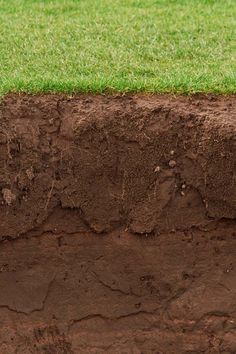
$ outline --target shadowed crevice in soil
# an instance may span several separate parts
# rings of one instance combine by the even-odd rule
[[[31,96],[23,95],[11,95],[4,98],[0,108],[0,198],[1,238],[15,238],[33,230],[37,232],[52,231],[78,232],[89,229],[99,233],[108,232],[125,225],[132,232],[143,234],[187,229],[193,226],[202,226],[222,218],[236,218],[235,160],[236,146],[235,96],[226,97],[208,96],[175,97],[167,96],[97,96],[81,95],[70,98],[57,95]]]

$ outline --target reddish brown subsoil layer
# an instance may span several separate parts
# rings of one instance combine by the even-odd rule
[[[236,160],[236,97],[197,96],[187,97],[155,96],[102,96],[82,95],[71,97],[51,95],[37,96],[23,96],[11,95],[4,98],[0,106],[0,322],[0,354],[31,353],[130,353],[139,354],[236,353],[236,191],[235,182]]]

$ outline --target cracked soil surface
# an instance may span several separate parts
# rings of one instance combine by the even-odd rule
[[[199,96],[183,97],[134,95],[130,96],[103,96],[81,95],[73,97],[54,95],[33,96],[8,95],[0,103],[0,350],[0,354],[54,354],[99,353],[118,354],[236,354],[236,173],[236,110],[235,97]]]

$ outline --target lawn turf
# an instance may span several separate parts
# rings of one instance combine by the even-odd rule
[[[10,91],[39,92],[88,92],[86,91],[99,92],[106,90],[186,93],[199,92],[236,93],[235,31],[236,1],[230,0],[67,0],[48,1],[28,0],[0,0],[0,95]]]

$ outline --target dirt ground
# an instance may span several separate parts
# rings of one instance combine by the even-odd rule
[[[25,95],[7,95],[0,104],[0,354],[17,354],[41,353],[50,354],[99,353],[161,354],[236,353],[236,160],[236,96],[210,96],[102,95],[78,95],[71,97],[60,95],[29,96]]]

